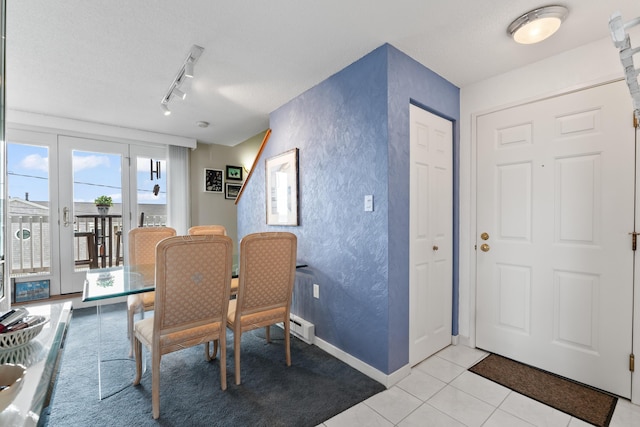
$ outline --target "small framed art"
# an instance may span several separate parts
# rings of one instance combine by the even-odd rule
[[[243,177],[243,168],[239,166],[233,166],[227,165],[226,168],[226,179],[229,180],[235,180],[242,181]]]
[[[226,187],[225,196],[226,199],[236,199],[242,186],[242,184],[236,183],[226,183]]]
[[[223,193],[223,170],[204,168],[204,191],[212,193]]]
[[[30,301],[49,298],[50,286],[50,280],[38,280],[40,281],[15,282],[14,297],[14,301],[17,303]]]

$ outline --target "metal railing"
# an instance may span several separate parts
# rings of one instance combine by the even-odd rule
[[[22,276],[32,274],[45,274],[51,272],[51,246],[50,219],[48,215],[14,215],[9,215],[9,253],[10,277]],[[95,255],[90,247],[95,238],[100,236],[95,236],[94,221],[88,218],[75,218],[74,237],[74,262],[77,270],[87,269],[96,264],[90,262]],[[166,216],[160,215],[149,215],[144,218],[144,226],[166,226]],[[109,231],[114,237],[122,228],[122,219],[115,219],[113,223],[113,229]],[[123,256],[123,244],[119,245],[120,253],[115,253],[115,246],[112,256],[113,262]]]

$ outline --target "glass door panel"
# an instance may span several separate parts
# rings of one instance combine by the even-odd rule
[[[128,203],[123,202],[129,199],[124,170],[128,171],[128,146],[124,144],[69,137],[59,137],[60,177],[61,184],[59,195],[61,211],[60,230],[61,228],[60,249],[61,254],[75,254],[64,259],[61,263],[61,293],[81,292],[87,269],[119,265],[123,261],[119,255],[122,251],[122,229],[128,229]],[[113,202],[107,214],[99,213],[94,201],[98,196],[110,196]]]
[[[52,247],[57,247],[57,228],[54,224],[57,202],[50,197],[52,187],[57,181],[55,173],[50,170],[52,155],[55,163],[55,137],[49,134],[17,130],[8,130],[7,139],[7,193],[8,197],[7,222],[8,243],[7,248],[7,265],[9,269],[9,277],[19,282],[29,281],[33,278],[50,280],[50,292],[59,294],[58,263],[58,251],[53,251]]]
[[[131,158],[135,160],[136,169],[132,168],[130,179],[132,188],[136,188],[135,195],[132,191],[132,206],[136,206],[133,212],[135,219],[133,226],[167,226],[167,176],[166,147],[131,146]]]

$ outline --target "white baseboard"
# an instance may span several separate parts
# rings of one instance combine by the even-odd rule
[[[316,336],[315,339],[314,344],[323,350],[367,376],[382,384],[388,388],[392,386],[410,374],[411,370],[408,365],[405,366],[388,375],[367,364],[351,355],[341,350]]]

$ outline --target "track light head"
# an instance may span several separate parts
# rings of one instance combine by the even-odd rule
[[[166,103],[161,103],[161,107],[165,116],[167,116],[171,114],[171,112],[168,107]]]
[[[193,78],[194,76],[194,63],[191,57],[190,57],[188,61],[186,62],[185,67],[185,71],[184,76],[188,78]]]
[[[186,93],[182,91],[176,87],[172,91],[172,95],[179,98],[184,100],[186,97]]]

